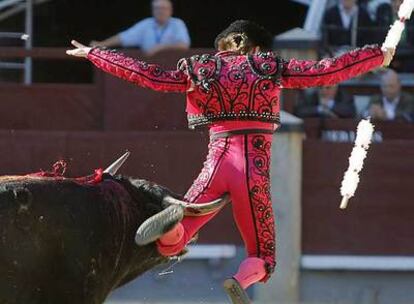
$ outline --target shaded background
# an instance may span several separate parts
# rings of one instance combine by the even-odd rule
[[[59,0],[36,6],[34,23],[35,23],[34,46],[67,46],[70,39],[75,38],[82,41],[100,40],[129,27],[138,21],[151,15],[150,1],[130,0],[113,1],[93,0]],[[193,47],[212,47],[214,39],[218,32],[222,30],[232,21],[236,19],[249,19],[257,22],[268,28],[272,33],[277,34],[293,27],[302,25],[307,10],[305,6],[288,1],[274,1],[270,0],[260,1],[258,5],[251,1],[238,1],[226,0],[202,1],[174,0],[175,16],[185,20],[190,32]],[[22,13],[18,16],[1,23],[0,31],[13,30],[23,30],[22,26],[24,18]]]

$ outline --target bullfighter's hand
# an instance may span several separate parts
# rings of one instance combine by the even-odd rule
[[[383,47],[382,49],[384,57],[383,65],[384,67],[388,67],[393,59],[394,55],[395,55],[396,49],[394,48],[387,48]]]
[[[67,52],[65,53],[72,56],[86,58],[88,54],[91,50],[93,48],[84,45],[74,40],[70,41],[75,48],[75,49],[65,51]]]

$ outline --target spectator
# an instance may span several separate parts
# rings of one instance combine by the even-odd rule
[[[123,47],[139,47],[149,56],[164,50],[175,49],[188,49],[190,45],[190,39],[187,28],[184,22],[180,19],[172,17],[173,13],[173,3],[169,0],[152,0],[152,11],[153,17],[147,18],[137,23],[130,28],[122,32],[103,41],[92,41],[91,45],[95,46],[110,47],[122,46]]]
[[[397,120],[402,121],[412,121],[411,115],[414,109],[414,97],[402,91],[399,76],[393,69],[389,69],[381,76],[381,95],[375,96],[371,99],[367,113],[367,115],[374,119],[389,121]]]
[[[305,97],[301,103],[299,103],[295,111],[297,116],[304,118],[313,117],[336,118],[354,118],[356,114],[355,106],[352,97],[339,90],[337,85],[329,86],[318,88],[318,90]]]
[[[391,0],[367,0],[369,1],[365,1],[365,6],[372,20],[376,20],[376,15],[378,7],[384,4],[388,4],[388,6],[391,2]],[[360,6],[361,4],[361,0],[360,1]]]
[[[372,28],[374,24],[365,8],[357,6],[357,0],[339,0],[339,4],[326,11],[323,22],[324,38],[326,43],[330,46],[340,47],[343,46],[361,46],[369,43],[373,43],[375,38],[372,34]]]

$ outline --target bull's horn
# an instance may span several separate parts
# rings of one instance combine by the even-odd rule
[[[128,150],[127,152],[112,164],[103,172],[111,175],[115,175],[121,167],[125,162],[130,155],[130,153]]]
[[[201,216],[205,215],[210,214],[219,210],[225,206],[226,204],[230,202],[230,196],[227,194],[222,197],[216,200],[207,203],[193,204],[183,201],[174,198],[170,196],[164,197],[164,202],[168,204],[172,204],[179,205],[185,208],[185,216]]]

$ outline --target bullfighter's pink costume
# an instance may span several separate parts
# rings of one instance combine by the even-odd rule
[[[197,55],[179,62],[177,70],[169,71],[163,70],[160,66],[146,63],[126,56],[118,52],[96,48],[92,49],[88,57],[98,68],[140,86],[159,91],[186,93],[188,119],[190,128],[207,125],[210,130],[209,152],[203,169],[185,196],[186,201],[201,203],[219,198],[225,193],[229,193],[232,201],[234,218],[244,241],[248,257],[241,265],[239,271],[234,277],[244,289],[257,281],[266,282],[275,268],[275,226],[271,200],[269,175],[271,155],[272,134],[279,124],[280,92],[282,88],[303,88],[332,85],[367,72],[382,65],[385,56],[378,46],[368,46],[350,52],[336,58],[318,61],[284,60],[271,52],[252,55],[239,55],[233,52],[220,52],[214,55]],[[198,217],[187,217],[171,232],[157,242],[159,253],[168,256],[175,255],[181,251],[202,226],[214,217],[216,213]]]

